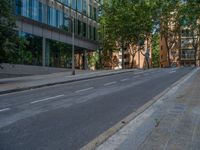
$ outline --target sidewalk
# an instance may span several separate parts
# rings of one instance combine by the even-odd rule
[[[72,71],[53,73],[45,75],[23,76],[25,77],[8,78],[0,79],[0,94],[10,93],[13,92],[25,90],[35,88],[53,85],[77,81],[100,77],[106,76],[123,73],[130,72],[138,72],[138,73],[143,72],[145,71],[134,69],[129,69],[125,70],[109,70],[89,71],[82,71],[78,70],[76,71],[76,75],[74,76],[71,75]],[[155,69],[148,69],[150,70],[145,70],[147,71],[151,71]]]
[[[200,148],[200,91],[199,93],[200,85],[200,68],[194,72],[181,81],[177,85],[172,88],[163,96],[147,109],[126,125],[96,149],[99,150],[199,150]]]

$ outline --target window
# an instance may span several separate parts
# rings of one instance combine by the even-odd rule
[[[41,22],[42,22],[43,10],[43,5],[40,1],[39,3],[39,16],[38,20]]]
[[[48,6],[47,7],[47,23],[52,26],[55,26],[55,28],[57,23],[56,20],[56,10],[55,9]]]
[[[34,0],[33,3],[33,7],[32,11],[33,9],[32,16],[33,14],[33,19],[37,21],[39,20],[39,15],[41,15],[42,15],[42,13],[40,14],[39,11],[40,11],[39,6],[39,2],[36,0]]]
[[[63,23],[63,29],[67,31],[69,31],[69,18],[68,20],[69,15],[66,13],[64,14]]]
[[[85,14],[86,16],[87,12],[87,1],[85,0],[83,0],[83,12],[82,10],[83,14]]]
[[[92,18],[93,18],[93,16],[92,5],[89,5],[89,17]]]
[[[16,3],[16,14],[19,14],[25,17],[27,17],[37,21],[42,18],[39,18],[39,16],[43,14],[41,12],[40,14],[41,3],[37,0],[17,0]]]
[[[72,4],[71,4],[73,9],[75,9],[75,11],[77,7],[76,3],[77,5],[76,1],[78,0],[72,0]]]
[[[86,23],[83,23],[83,29],[82,33],[83,37],[86,37]]]
[[[21,13],[22,7],[22,0],[16,0],[16,13],[17,15],[21,15],[22,11]]]
[[[93,31],[93,40],[96,40],[96,34],[97,36],[96,32],[96,28],[94,26]]]
[[[28,1],[24,0],[22,0],[22,16],[25,16],[26,18],[27,14],[27,10],[28,4],[27,5]]]
[[[90,24],[89,27],[89,39],[93,40],[93,35],[94,35],[93,31],[94,31],[92,26]]]
[[[70,6],[70,0],[59,0],[60,2],[68,6]]]
[[[66,5],[71,6],[71,0],[64,0],[66,1]]]
[[[82,0],[77,0],[77,10],[80,12],[82,12]]]
[[[33,0],[28,0],[27,3],[27,17],[32,18],[33,18],[33,7],[34,9],[33,4]]]
[[[48,6],[43,4],[41,4],[41,9],[42,13],[41,17],[42,15],[42,23],[48,24],[48,16],[49,18],[48,11]]]
[[[58,27],[61,28],[62,28],[63,24],[63,12],[59,11],[58,12],[58,19],[59,17],[58,22]]]
[[[94,14],[93,18],[96,22],[97,18],[97,10],[98,9],[94,8]]]
[[[60,11],[56,10],[56,27],[59,27],[59,22],[60,18],[59,17],[59,12]]]
[[[81,21],[78,20],[78,36],[79,34],[81,37],[82,33],[81,23],[82,25]]]

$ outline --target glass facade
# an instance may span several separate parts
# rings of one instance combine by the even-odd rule
[[[86,39],[93,41],[97,40],[97,30],[95,26],[97,18],[96,15],[97,9],[93,5],[92,0],[56,0],[52,3],[46,4],[47,1],[37,0],[15,0],[15,11],[16,15],[22,16],[35,21],[37,21],[32,24],[37,26],[37,22],[45,24],[52,28],[46,28],[52,30],[56,28],[68,32],[72,32],[72,25],[74,25],[75,38],[80,37],[81,40]],[[16,55],[9,57],[13,63],[21,64],[36,65],[42,66],[42,65],[54,67],[72,68],[72,45],[66,44],[67,43],[57,42],[61,39],[56,39],[57,41],[46,38],[41,37],[26,33],[19,32],[19,40],[15,42],[17,46]],[[86,17],[79,17],[79,19],[71,19],[70,10],[75,11],[76,18],[81,15]],[[83,55],[84,48],[76,47],[75,51]],[[57,5],[58,1],[61,5]],[[26,22],[26,19],[22,20]],[[57,29],[55,32],[59,32]],[[60,32],[61,34],[64,32]],[[71,21],[74,20],[74,22]]]
[[[82,11],[85,16],[87,13],[87,0],[83,0],[83,7]]]
[[[49,66],[54,67],[71,68],[72,55],[71,50],[72,49],[70,45],[64,43],[51,40],[49,40],[46,42],[50,45],[48,46],[49,50],[48,50],[50,55],[49,56],[48,60],[49,62]]]
[[[77,9],[79,12],[82,12],[82,0],[76,0],[77,1]],[[75,0],[74,0],[75,1]]]
[[[14,54],[8,57],[11,57],[12,63],[20,64],[35,65],[41,66],[42,64],[42,37],[34,36],[33,35],[22,32],[19,32],[19,36],[17,40],[16,41],[16,45],[17,45],[15,53],[12,53]]]
[[[42,53],[43,49],[42,51],[43,38],[41,37],[22,32],[19,32],[19,36],[16,42],[17,47],[15,53],[12,53],[9,57],[8,63],[9,62],[19,64],[31,65],[42,66],[42,57],[43,59]],[[61,42],[50,40],[46,40],[45,60],[46,66],[54,67],[71,68],[72,55],[71,50],[72,49],[71,45],[66,44]]]
[[[47,24],[50,26],[65,30],[65,31],[70,32],[70,23],[72,24],[70,20],[69,15],[68,13],[65,13],[61,10],[55,8],[55,7],[45,4],[38,0],[16,0],[16,14],[19,15],[26,17],[39,22]],[[60,2],[65,5],[70,7],[80,13],[81,13],[94,20],[97,20],[97,9],[90,4],[89,5],[87,0],[57,0]],[[95,27],[91,27],[86,23],[80,20],[75,20],[75,33],[79,36],[90,39],[91,40],[96,40],[97,31],[96,28]],[[88,26],[90,28],[94,28],[96,29],[89,29],[89,31],[87,31]],[[88,10],[89,12],[86,11]]]

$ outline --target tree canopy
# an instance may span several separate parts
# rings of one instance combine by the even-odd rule
[[[178,40],[181,27],[185,25],[195,29],[199,29],[200,24],[197,23],[200,18],[200,0],[138,0],[104,0],[102,7],[102,15],[100,18],[100,32],[104,50],[117,50],[121,49],[123,50],[127,49],[129,45],[137,45],[140,40],[144,40],[149,36],[158,32],[159,32],[166,42],[166,46],[168,51],[168,60],[170,66],[170,52],[173,48]],[[153,38],[158,40],[158,38]]]
[[[4,62],[8,59],[8,55],[13,52],[14,52],[15,45],[14,43],[16,38],[16,34],[14,30],[15,26],[15,16],[14,16],[12,4],[10,0],[0,0],[0,35],[0,63]]]
[[[122,52],[128,48],[131,44],[138,44],[139,40],[143,40],[151,33],[153,26],[153,22],[152,9],[153,11],[155,4],[148,0],[139,1],[121,0],[105,0],[103,5],[102,8],[103,12],[101,13],[103,14],[100,19],[100,32],[102,36],[103,44],[104,49],[117,50],[122,49]]]

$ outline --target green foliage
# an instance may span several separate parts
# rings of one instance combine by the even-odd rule
[[[15,18],[12,11],[12,5],[11,1],[7,0],[0,0],[0,63],[8,61],[8,56],[12,53],[14,53],[16,44],[14,43],[16,38],[16,34],[14,30],[13,29],[15,26]]]
[[[159,34],[154,34],[152,37],[152,63],[153,67],[159,67],[160,63],[160,39]]]
[[[17,42],[17,46],[18,46],[14,54],[14,57],[12,58],[14,61],[14,63],[23,64],[32,64],[32,60],[33,56],[32,52],[29,50],[27,50],[27,46],[28,48],[30,44],[30,40],[29,42],[25,37],[18,37]]]
[[[183,26],[185,26],[189,27],[194,30],[199,28],[200,27],[200,23],[197,23],[200,18],[200,1],[198,0],[187,0],[182,6],[179,11],[180,15],[179,21],[181,22]]]
[[[125,50],[126,50],[132,45],[136,45],[142,40],[146,40],[150,35],[152,31],[154,24],[153,18],[154,10],[156,6],[156,3],[148,0],[135,1],[125,0],[105,0],[103,5],[102,8],[102,15],[100,18],[100,30],[99,30],[101,35],[102,43],[101,43],[104,50],[105,51],[110,51],[110,52],[117,51],[121,49],[122,50],[122,54],[123,56]],[[122,55],[122,66],[124,69],[125,65],[124,62],[124,58]],[[104,57],[112,62],[112,59],[108,59],[109,57],[110,56],[106,55]],[[106,52],[106,54],[109,54],[109,52]]]
[[[88,56],[88,61],[89,67],[95,67],[95,69],[100,69],[101,68],[100,63],[100,57],[99,53],[96,52],[96,53],[89,55]]]
[[[102,7],[103,12],[101,13],[103,14],[100,19],[100,25],[101,23],[100,32],[102,36],[102,41],[104,49],[117,50],[119,50],[119,48],[126,49],[129,45],[133,44],[137,44],[139,39],[144,39],[151,31],[153,26],[153,22],[151,13],[154,8],[154,4],[150,2],[149,1],[149,0],[138,1],[122,0],[106,0],[108,1],[104,1],[104,5]]]

